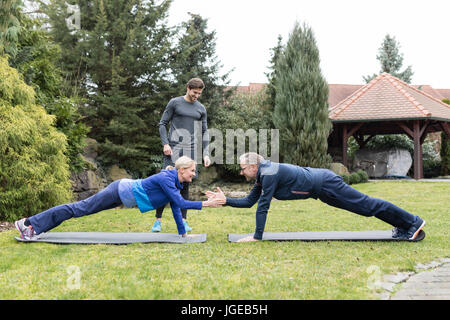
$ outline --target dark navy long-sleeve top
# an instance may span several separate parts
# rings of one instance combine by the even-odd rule
[[[185,230],[182,219],[181,209],[191,209],[202,210],[202,201],[190,201],[186,200],[181,196],[180,191],[183,187],[178,178],[177,169],[172,170],[163,170],[159,173],[151,176],[142,180],[142,186],[154,208],[158,208],[167,204],[170,203],[174,219],[175,219],[179,235],[180,234],[184,234]]]
[[[293,165],[273,162],[267,160],[260,163],[258,170],[255,184],[247,197],[243,198],[226,198],[226,205],[236,207],[251,208],[257,201],[258,203],[256,214],[256,226],[254,238],[261,240],[263,235],[268,212],[272,198],[280,200],[291,200],[306,199],[312,197],[316,199],[318,198],[322,183],[322,171],[325,169],[317,169],[306,167],[301,167]]]

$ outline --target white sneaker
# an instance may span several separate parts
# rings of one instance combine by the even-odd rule
[[[33,240],[37,238],[37,235],[32,226],[25,226],[24,223],[26,219],[27,218],[24,218],[20,220],[14,222],[16,229],[20,232],[21,238],[21,239],[28,240]]]

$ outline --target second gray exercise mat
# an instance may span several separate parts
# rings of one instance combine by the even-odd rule
[[[153,242],[166,243],[198,243],[205,242],[207,235],[203,234],[190,235],[187,237],[181,237],[180,235],[172,233],[125,233],[103,232],[50,232],[46,233],[40,234],[36,240],[24,240],[18,237],[14,238],[18,241],[25,242],[43,242],[63,244],[119,244],[142,243],[149,243]]]
[[[305,232],[286,232],[280,233],[264,232],[262,240],[273,241],[333,241],[331,240],[339,241],[410,241],[408,240],[399,240],[392,237],[392,230],[375,230],[373,231],[327,231]],[[228,234],[228,242],[237,242],[238,240],[248,236],[252,236],[253,233],[249,234]],[[425,237],[425,233],[422,230],[414,241],[420,241]]]

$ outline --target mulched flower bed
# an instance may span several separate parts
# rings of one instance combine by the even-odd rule
[[[1,222],[0,220],[0,232],[10,230],[15,228],[14,223],[8,222]]]

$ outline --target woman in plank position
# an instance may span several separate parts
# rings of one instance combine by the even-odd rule
[[[70,218],[77,218],[117,207],[123,204],[128,208],[137,206],[142,213],[155,209],[170,203],[173,215],[179,234],[186,238],[187,234],[181,217],[181,209],[193,209],[200,210],[204,207],[218,207],[220,200],[216,199],[209,199],[205,201],[187,201],[180,194],[183,182],[191,182],[196,173],[196,162],[187,156],[182,156],[175,163],[175,168],[170,166],[159,173],[143,179],[132,180],[128,179],[121,179],[113,182],[100,192],[84,200],[78,202],[60,205],[54,207],[28,218],[24,218],[15,222],[15,226],[20,233],[22,239],[33,240],[41,233],[49,231]]]
[[[368,217],[373,216],[394,226],[392,238],[414,240],[425,225],[425,221],[419,217],[415,216],[391,203],[384,200],[367,196],[346,184],[341,177],[326,169],[318,169],[273,162],[266,160],[260,155],[256,153],[245,153],[240,158],[241,173],[248,181],[256,180],[255,185],[247,197],[238,199],[226,198],[222,191],[218,187],[217,192],[207,192],[208,199],[220,199],[220,203],[234,207],[250,208],[258,201],[256,216],[256,229],[254,235],[239,240],[239,242],[256,241],[262,239],[270,203],[273,197],[279,200],[295,200],[311,198],[319,199],[329,205],[346,210]]]

